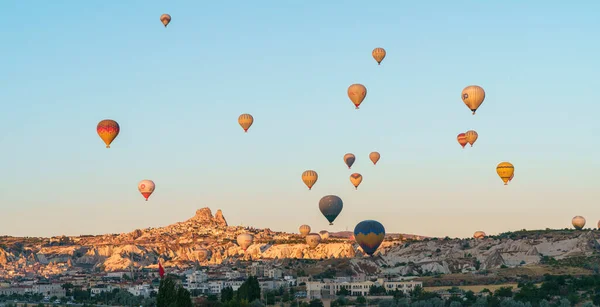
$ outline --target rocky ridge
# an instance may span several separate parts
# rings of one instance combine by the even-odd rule
[[[481,239],[430,239],[404,242],[397,239],[385,240],[375,258],[366,259],[357,244],[350,239],[332,236],[311,251],[299,235],[247,227],[229,226],[220,209],[213,215],[209,208],[198,209],[193,218],[166,227],[138,229],[128,233],[91,236],[32,238],[0,237],[0,269],[33,265],[51,265],[62,264],[67,266],[110,271],[124,270],[130,267],[156,269],[159,259],[165,267],[233,263],[239,260],[278,259],[317,259],[350,258],[355,271],[377,271],[402,274],[445,273],[465,272],[502,266],[513,266],[540,262],[543,256],[550,256],[558,259],[575,256],[588,256],[597,254],[600,249],[600,233],[592,231],[564,231],[550,232],[518,238],[496,237]],[[235,243],[237,235],[248,231],[255,236],[254,244],[245,252]],[[206,260],[203,253],[210,250],[210,256]]]

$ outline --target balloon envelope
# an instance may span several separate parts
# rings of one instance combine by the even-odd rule
[[[330,225],[333,225],[333,222],[341,212],[343,208],[343,201],[338,196],[334,195],[327,195],[322,198],[319,202],[319,208],[321,212],[326,218],[330,223]]]
[[[514,167],[511,163],[507,162],[502,162],[498,164],[496,169],[497,173],[504,183],[504,185],[507,185],[509,180],[514,173]]]
[[[299,228],[299,233],[303,236],[305,236],[309,234],[311,230],[311,227],[308,225],[301,225]]]
[[[210,256],[210,252],[208,249],[204,248],[199,248],[201,249],[197,250],[198,261],[202,262],[203,261],[208,260],[208,259]]]
[[[318,179],[318,174],[313,170],[308,170],[302,173],[302,180],[309,189],[310,191]]]
[[[355,187],[356,190],[358,186],[359,186],[362,181],[363,178],[361,174],[357,173],[354,173],[350,175],[350,180],[351,182]]]
[[[386,51],[382,48],[375,48],[372,52],[373,59],[374,58],[377,62],[379,66],[381,62],[382,62],[386,55]]]
[[[316,248],[320,243],[321,241],[321,237],[319,234],[313,233],[311,233],[307,235],[305,239],[308,246],[312,249]]]
[[[106,119],[99,122],[97,126],[97,132],[100,137],[106,144],[106,148],[110,148],[110,145],[118,135],[120,131],[120,126],[115,120]]]
[[[476,239],[480,239],[485,237],[486,236],[485,232],[481,231],[476,231],[473,236]]]
[[[322,240],[326,240],[328,239],[330,234],[329,233],[328,231],[324,230],[323,230],[319,232],[319,236],[320,235]]]
[[[151,180],[143,180],[139,182],[138,187],[139,192],[141,193],[146,200],[147,201],[150,196],[154,191],[155,189],[155,185],[153,181]]]
[[[359,110],[359,105],[362,103],[366,96],[367,92],[367,90],[365,86],[361,84],[352,84],[348,89],[348,96],[350,99],[354,104],[357,110],[358,108]]]
[[[461,97],[466,106],[472,111],[473,115],[475,115],[476,111],[481,105],[485,98],[485,92],[482,87],[476,85],[472,85],[464,88],[461,94]]]
[[[572,220],[572,224],[575,229],[580,230],[585,226],[586,221],[584,217],[580,216],[574,216]]]
[[[473,130],[470,130],[466,132],[465,135],[467,141],[471,146],[472,147],[476,140],[477,140],[478,136],[477,132]]]
[[[239,125],[243,128],[246,133],[251,126],[252,126],[253,122],[253,116],[249,114],[243,114],[238,117],[238,121]]]
[[[354,230],[354,234],[356,241],[361,247],[366,254],[372,256],[383,241],[385,236],[385,229],[383,225],[377,221],[373,220],[366,220],[357,224]]]
[[[466,137],[465,133],[461,133],[457,135],[457,140],[460,145],[464,148],[468,142]]]
[[[168,23],[169,24],[171,20],[171,16],[168,14],[165,14],[161,15],[160,19],[164,26],[167,27]]]
[[[254,237],[252,234],[246,233],[244,233],[237,236],[237,243],[245,252],[249,246],[252,245]]]
[[[379,161],[380,157],[380,153],[378,152],[371,152],[369,155],[370,160],[372,161],[375,166],[378,161]]]
[[[343,159],[345,163],[348,167],[350,169],[352,168],[350,167],[354,164],[356,157],[355,159],[355,155],[351,153],[348,153],[344,155]]]

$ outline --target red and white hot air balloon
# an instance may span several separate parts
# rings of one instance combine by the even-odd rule
[[[147,201],[150,196],[154,191],[155,189],[155,185],[153,181],[151,180],[141,180],[138,185],[138,189],[142,195],[143,195],[146,200]]]

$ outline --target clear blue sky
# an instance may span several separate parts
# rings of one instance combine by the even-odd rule
[[[351,230],[362,219],[377,219],[389,231],[435,236],[471,236],[476,229],[492,234],[509,230],[570,227],[571,217],[582,214],[593,228],[600,218],[598,201],[600,82],[599,1],[576,5],[560,1],[259,1],[231,1],[228,5],[204,1],[5,1],[0,2],[3,25],[0,29],[0,180],[1,234],[39,236],[113,233],[170,224],[190,218],[199,207],[221,208],[229,222],[292,232],[305,222],[315,230]],[[345,207],[333,226],[329,226],[316,204],[326,194],[339,194]],[[488,96],[474,117],[460,99],[460,91],[469,84],[482,85]],[[105,117],[119,121],[122,132],[107,150],[94,129]],[[351,83],[363,83],[369,92],[359,111],[355,109],[345,93]],[[515,164],[515,179],[504,187],[494,168],[503,160]],[[460,149],[455,135],[473,128],[480,136],[473,148]],[[136,188],[141,179],[154,179],[157,189],[146,203]],[[319,172],[319,180],[310,193],[299,178],[307,168]],[[252,114],[256,120],[247,135],[237,123],[237,116],[245,112]],[[371,57],[372,48],[383,47],[389,53],[380,67]],[[364,181],[356,192],[348,180],[352,170],[363,174]],[[358,157],[351,172],[341,158],[349,151]],[[381,153],[381,161],[374,167],[367,157],[374,149]],[[165,29],[158,19],[162,13],[172,14],[172,23]]]

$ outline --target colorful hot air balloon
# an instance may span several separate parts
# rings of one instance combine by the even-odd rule
[[[343,159],[345,163],[348,167],[348,169],[351,169],[351,166],[354,164],[355,160],[355,155],[351,153],[348,153],[344,155]]]
[[[251,126],[252,126],[253,122],[253,116],[249,114],[243,114],[238,117],[238,121],[239,125],[243,128],[246,133]]]
[[[338,196],[334,195],[327,195],[322,198],[319,202],[319,208],[321,212],[326,218],[330,223],[330,225],[333,225],[333,222],[341,212],[343,208],[343,201]]]
[[[154,191],[155,189],[155,185],[153,181],[151,180],[143,180],[139,182],[138,187],[139,192],[141,193],[146,200],[147,201],[150,196]]]
[[[371,152],[369,155],[370,160],[372,161],[375,166],[378,161],[379,161],[380,157],[380,153],[378,152]]]
[[[299,231],[302,236],[305,236],[309,234],[311,230],[311,227],[308,225],[302,225],[299,227]]]
[[[476,85],[472,85],[464,88],[461,94],[462,99],[465,104],[473,113],[475,116],[476,111],[480,106],[483,102],[485,98],[485,92],[482,87]]]
[[[468,142],[467,141],[465,134],[466,133],[461,133],[457,135],[457,139],[458,143],[462,146],[463,150],[464,148]]]
[[[252,245],[254,238],[255,237],[251,234],[247,233],[244,233],[237,236],[237,243],[245,252],[249,246]]]
[[[350,179],[351,183],[355,186],[356,191],[357,189],[357,188],[360,184],[361,183],[363,178],[361,174],[357,173],[354,173],[350,175]]]
[[[383,225],[377,221],[373,220],[366,220],[357,224],[354,230],[354,234],[356,241],[361,247],[366,254],[372,256],[383,241],[385,236],[385,229]]]
[[[171,20],[171,16],[168,14],[162,14],[160,18],[161,21],[166,28],[168,24],[169,24]]]
[[[497,173],[500,177],[504,183],[504,185],[507,185],[509,180],[514,173],[514,167],[511,163],[507,162],[502,162],[498,164],[496,169]]]
[[[197,259],[200,262],[202,262],[209,259],[210,255],[210,251],[208,249],[204,248],[201,248],[196,251]]]
[[[477,132],[473,130],[470,130],[466,132],[465,135],[467,141],[471,146],[472,147],[476,140],[477,140],[478,136]]]
[[[330,234],[329,233],[328,231],[324,230],[323,230],[319,232],[319,236],[320,235],[322,240],[326,240],[328,239]]]
[[[379,66],[381,62],[382,62],[386,55],[386,51],[382,48],[375,48],[372,52],[373,59],[374,58],[377,62]]]
[[[348,89],[347,93],[350,99],[354,104],[356,107],[356,109],[359,109],[359,105],[362,103],[366,96],[367,92],[367,90],[365,86],[361,84],[352,84]]]
[[[318,174],[313,170],[307,170],[302,173],[302,180],[309,189],[310,191],[318,179]]]
[[[115,120],[106,119],[99,122],[97,126],[97,132],[100,137],[106,144],[106,148],[110,148],[110,145],[113,141],[118,135],[120,131],[120,126]]]
[[[485,232],[481,231],[476,231],[473,236],[476,239],[481,239],[485,237],[486,236]]]
[[[586,221],[584,217],[580,216],[574,216],[572,220],[572,224],[575,229],[580,230],[585,226]]]

